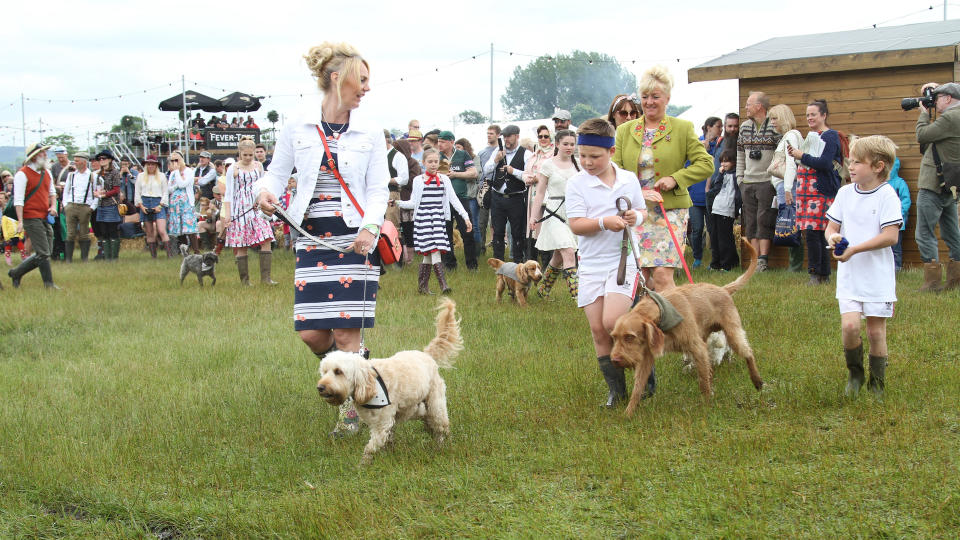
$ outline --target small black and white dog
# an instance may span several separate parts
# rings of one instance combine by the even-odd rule
[[[187,245],[181,245],[180,250],[184,258],[181,265],[180,272],[180,285],[182,286],[184,280],[188,273],[192,272],[196,274],[201,287],[203,287],[203,276],[209,276],[212,280],[212,286],[216,285],[215,266],[219,261],[218,255],[212,251],[201,254],[188,254],[189,249]]]

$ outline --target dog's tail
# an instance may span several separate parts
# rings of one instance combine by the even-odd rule
[[[436,317],[436,335],[423,351],[433,358],[440,367],[449,368],[453,365],[452,359],[464,348],[460,330],[459,322],[456,317],[456,304],[451,298],[443,298],[438,307],[438,313]]]
[[[745,236],[742,240],[743,248],[741,254],[749,260],[749,264],[746,271],[734,281],[722,287],[731,295],[743,287],[755,272],[757,267],[757,253]]]
[[[179,244],[179,249],[182,255],[182,257],[186,257],[187,256],[189,252],[189,248],[188,244]]]

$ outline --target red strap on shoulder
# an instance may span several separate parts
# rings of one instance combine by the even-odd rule
[[[328,146],[325,134],[318,124],[316,128],[323,144],[328,161],[328,166],[355,207],[360,215],[364,216],[363,210],[347,186],[339,172]]]

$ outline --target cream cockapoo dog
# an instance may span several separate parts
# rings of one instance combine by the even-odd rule
[[[436,335],[423,351],[401,351],[389,358],[366,360],[360,354],[338,351],[328,354],[320,364],[321,377],[316,386],[323,400],[333,405],[341,405],[349,396],[353,397],[360,420],[369,426],[372,435],[364,450],[361,464],[369,463],[374,453],[392,440],[395,423],[421,418],[437,442],[441,444],[449,432],[444,381],[439,374],[439,367],[452,368],[452,359],[464,348],[453,300],[445,297],[441,302],[436,320]]]

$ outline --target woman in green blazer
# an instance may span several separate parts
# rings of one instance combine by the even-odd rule
[[[676,233],[680,251],[684,249],[689,207],[693,204],[686,188],[705,179],[714,172],[713,160],[697,137],[692,122],[667,116],[666,111],[674,79],[663,66],[654,66],[642,75],[640,82],[642,117],[622,124],[617,129],[613,161],[619,166],[636,174],[643,187],[647,206],[647,216],[638,227],[640,251],[638,261],[649,286],[651,282],[654,290],[661,292],[674,287],[673,274],[675,268],[681,266],[680,254],[674,244],[666,223],[668,218]],[[660,210],[660,200],[666,210],[666,217]]]

